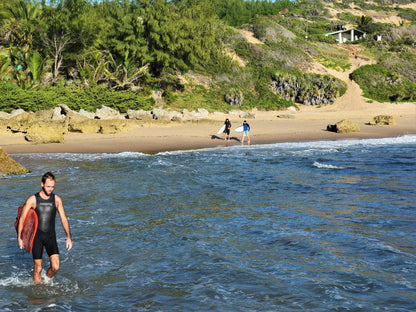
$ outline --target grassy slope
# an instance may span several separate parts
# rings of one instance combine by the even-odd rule
[[[194,77],[186,81],[187,91],[183,94],[178,93],[170,106],[176,108],[194,108],[204,106],[212,110],[228,110],[230,106],[223,102],[224,93],[237,89],[242,85],[249,90],[255,90],[256,74],[249,67],[253,60],[259,65],[263,66],[263,70],[302,72],[313,70],[314,62],[318,62],[328,68],[343,72],[351,68],[350,58],[359,54],[389,69],[389,75],[393,72],[403,77],[397,81],[405,81],[410,87],[404,91],[400,86],[392,86],[391,91],[384,100],[391,101],[415,101],[413,97],[408,95],[394,96],[396,91],[401,94],[407,90],[411,90],[413,85],[409,78],[416,77],[415,59],[416,49],[410,45],[404,46],[407,51],[403,52],[403,45],[398,48],[396,43],[389,42],[384,45],[378,44],[372,46],[364,43],[340,45],[304,39],[306,19],[296,12],[291,17],[290,13],[285,17],[264,18],[260,21],[255,21],[229,38],[227,48],[231,51],[236,51],[233,56],[235,61],[233,73],[214,74],[208,78],[206,73],[202,77],[211,81],[210,87],[196,87],[201,82]],[[402,11],[397,9],[416,10],[416,4],[382,7],[374,3],[369,2],[344,5],[339,2],[325,2],[324,6],[327,10],[322,11],[319,17],[308,18],[310,30],[319,32],[319,27],[329,23],[338,23],[350,26],[357,26],[350,23],[363,15],[371,17],[374,23],[379,23],[396,29],[396,33],[404,33],[412,27],[409,22],[404,21],[400,15]],[[367,84],[375,78],[372,67],[367,67],[367,71],[360,70],[361,77],[357,81],[364,91],[366,96],[373,99],[383,101],[383,98],[374,96],[383,85],[373,86]],[[242,108],[249,108],[257,103],[248,103]],[[396,50],[390,48],[396,44]],[[256,97],[256,91],[251,94]],[[287,105],[283,103],[277,107]]]

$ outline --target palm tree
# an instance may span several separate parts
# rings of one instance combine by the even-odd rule
[[[40,22],[39,18],[41,12],[38,4],[23,0],[10,0],[0,6],[0,18],[3,22],[0,29],[2,39],[4,42],[22,46],[27,44],[30,48],[33,43],[33,35],[35,34]]]
[[[147,73],[148,69],[148,65],[146,65],[139,67],[136,66],[129,57],[128,52],[126,52],[123,62],[117,62],[113,57],[111,53],[108,54],[109,61],[107,64],[106,72],[108,83],[113,89],[118,90],[125,90],[134,86],[137,86],[141,77],[142,77]]]

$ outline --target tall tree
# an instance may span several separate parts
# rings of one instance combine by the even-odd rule
[[[116,2],[105,3],[103,7],[103,23],[100,24],[100,32],[96,48],[100,50],[107,50],[115,57],[113,58],[123,60],[127,54],[132,61],[142,65],[146,64],[149,60],[147,43],[144,36],[144,11],[142,7],[126,1],[121,6]]]
[[[53,6],[46,6],[43,11],[44,28],[42,34],[42,48],[53,60],[52,72],[53,76],[52,83],[56,83],[62,73],[62,67],[68,68],[76,66],[77,59],[92,45],[96,37],[95,33],[97,32],[95,15],[95,11],[90,3],[86,0],[56,0]]]
[[[210,51],[217,48],[220,36],[217,31],[219,22],[215,15],[215,13],[208,1],[185,0],[175,4],[165,0],[154,0],[151,6],[145,7],[145,34],[151,59],[151,71],[157,75],[166,70],[176,70],[183,71],[196,66],[199,62],[209,59]]]

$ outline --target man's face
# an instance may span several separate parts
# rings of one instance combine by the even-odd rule
[[[44,195],[50,196],[52,193],[54,189],[55,185],[55,181],[51,179],[48,179],[44,182],[46,183],[41,183],[43,192],[46,194]]]

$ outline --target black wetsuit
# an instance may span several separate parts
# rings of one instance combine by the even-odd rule
[[[55,194],[52,193],[50,197],[46,200],[41,197],[39,193],[35,193],[36,201],[36,206],[35,211],[38,217],[38,228],[35,236],[33,245],[32,252],[33,259],[42,259],[43,247],[45,246],[48,256],[55,254],[59,254],[58,246],[56,240],[55,225],[56,211]]]
[[[224,133],[227,135],[231,134],[230,133],[231,123],[230,121],[226,121],[225,123],[224,121],[225,127],[225,128],[223,132]]]

